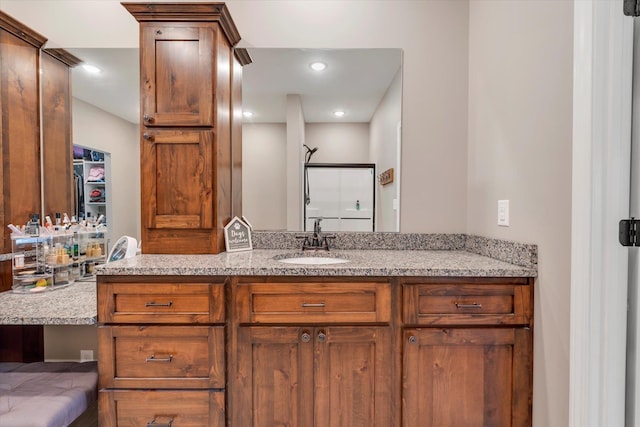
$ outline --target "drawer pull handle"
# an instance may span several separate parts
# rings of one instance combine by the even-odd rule
[[[324,330],[320,330],[317,337],[319,342],[325,342],[327,338],[326,332]]]
[[[323,303],[309,303],[303,302],[302,305],[303,308],[312,307],[326,307],[326,303],[322,302]]]
[[[482,304],[474,302],[474,303],[469,304],[461,303],[455,303],[456,308],[459,309],[480,309],[482,308]]]
[[[150,355],[152,356],[146,358],[146,362],[162,362],[171,363],[173,358],[173,355],[170,355],[166,358],[156,358],[156,356],[154,355]]]
[[[173,418],[169,418],[169,421],[166,423],[161,423],[157,422],[157,418],[154,418],[154,419],[147,423],[147,427],[171,427],[173,422]]]
[[[301,339],[303,343],[307,343],[310,341],[311,337],[310,332],[306,330],[301,334]]]
[[[172,305],[172,301],[170,301],[166,303],[157,303],[153,301],[149,302],[148,302],[144,305],[147,307],[171,307]]]
[[[144,122],[148,123],[152,123],[154,122],[154,118],[151,116],[147,114],[146,113],[143,117]]]
[[[417,337],[415,335],[411,335],[408,340],[410,344],[416,344],[417,342]]]

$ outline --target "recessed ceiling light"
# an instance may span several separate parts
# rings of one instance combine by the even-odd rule
[[[93,65],[89,64],[83,64],[82,66],[84,70],[85,70],[90,73],[94,74],[98,74],[101,73],[102,70],[99,68]]]
[[[315,71],[322,71],[326,69],[327,68],[327,64],[323,62],[317,61],[315,62],[313,62],[309,65],[311,69],[312,69]]]
[[[248,118],[253,116],[253,112],[249,111],[243,111],[243,116]]]
[[[345,112],[340,110],[333,112],[334,116],[339,117],[343,117],[345,114]]]

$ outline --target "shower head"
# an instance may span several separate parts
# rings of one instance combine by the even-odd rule
[[[310,160],[312,155],[318,150],[318,147],[315,147],[312,149],[305,144],[303,144],[304,148],[306,149],[305,160],[305,165],[307,162],[308,164]]]

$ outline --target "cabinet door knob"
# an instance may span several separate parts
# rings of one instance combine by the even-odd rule
[[[417,344],[417,337],[415,335],[411,335],[408,340],[410,344]]]
[[[325,342],[327,337],[326,333],[324,330],[320,330],[317,337],[319,342]]]
[[[154,118],[151,116],[147,114],[143,115],[143,117],[144,123],[152,123],[154,122]]]
[[[144,133],[143,136],[144,139],[149,141],[153,141],[154,140],[154,136],[147,133]]]
[[[301,338],[302,342],[307,343],[310,341],[311,337],[311,335],[309,331],[306,330],[301,334]]]
[[[164,423],[162,423],[158,422],[156,417],[154,417],[151,421],[146,424],[147,427],[171,427],[173,422],[173,418],[170,416],[168,422]]]

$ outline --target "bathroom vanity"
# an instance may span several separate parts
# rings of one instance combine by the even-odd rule
[[[330,252],[330,256],[349,260],[338,264],[285,264],[278,259],[301,255],[289,248],[214,255],[144,255],[106,265],[98,274],[100,425],[197,426],[441,426],[531,426],[533,287],[536,270],[535,260],[524,267],[474,253],[468,247],[460,250],[340,250]]]

